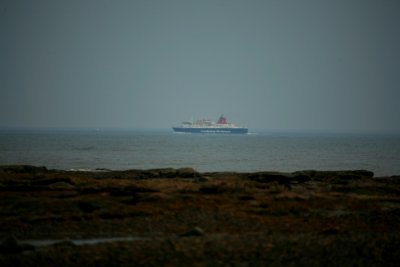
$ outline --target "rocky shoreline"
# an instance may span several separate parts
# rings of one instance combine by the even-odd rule
[[[343,171],[300,171],[291,173],[271,172],[242,173],[228,172],[200,173],[191,168],[113,171],[101,169],[92,172],[55,170],[27,165],[0,166],[0,192],[1,196],[0,213],[0,266],[52,266],[59,263],[65,266],[227,266],[280,266],[284,265],[331,266],[395,266],[400,258],[400,176],[374,177],[373,173],[365,170]],[[25,240],[59,240],[46,246],[37,246]],[[88,242],[91,240],[110,240],[110,242]],[[78,244],[76,240],[88,240]]]

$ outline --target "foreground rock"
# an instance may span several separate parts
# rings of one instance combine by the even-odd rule
[[[364,170],[346,171],[319,171],[310,170],[306,171],[299,171],[291,173],[271,172],[259,172],[247,174],[248,179],[264,183],[277,182],[281,184],[287,184],[295,182],[302,183],[309,181],[318,181],[338,183],[351,181],[356,180],[373,178],[374,175],[373,172]]]
[[[0,166],[0,241],[0,266],[166,266],[285,266],[290,265],[313,266],[394,266],[400,259],[400,177],[374,178],[372,172],[360,170],[352,171],[301,171],[290,173],[268,172],[246,173],[227,172],[211,173],[199,173],[190,168],[116,171],[103,170],[92,172],[49,170],[45,168],[24,166]],[[78,240],[92,237],[99,238],[120,237],[119,241],[80,246],[73,246],[69,243],[33,249],[17,240]],[[123,237],[135,237],[129,241]]]
[[[33,251],[35,247],[29,244],[20,243],[13,235],[12,235],[7,237],[1,242],[0,247],[0,254],[13,254],[20,253],[26,251]]]
[[[188,230],[188,231],[183,233],[178,236],[181,237],[194,237],[198,236],[196,237],[203,236],[204,234],[204,230],[199,227],[195,227],[192,229]]]

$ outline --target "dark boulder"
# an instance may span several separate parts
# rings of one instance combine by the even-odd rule
[[[0,171],[8,173],[33,173],[44,172],[48,171],[46,167],[40,167],[28,165],[7,165],[3,166],[0,166]]]
[[[248,175],[248,179],[259,182],[264,183],[268,183],[277,182],[280,184],[285,184],[289,183],[293,180],[290,174],[275,172],[255,172],[257,173],[252,173]]]
[[[20,253],[24,251],[27,251],[34,250],[34,246],[33,245],[20,243],[14,236],[10,236],[5,239],[4,239],[0,245],[0,254],[13,254]]]
[[[199,177],[199,173],[192,168],[180,168],[176,170],[176,173],[177,177],[186,178],[194,178]]]
[[[176,176],[177,171],[175,169],[171,168],[165,168],[161,169],[156,169],[158,174],[157,176],[160,178],[175,178]]]
[[[203,229],[202,229],[198,227],[194,227],[193,229],[188,230],[188,231],[183,233],[178,236],[180,237],[195,237],[204,236],[204,232]]]
[[[295,174],[305,176],[307,176],[310,180],[317,181],[321,181],[339,183],[344,183],[356,180],[373,178],[374,174],[373,172],[365,170],[356,170],[348,171],[350,170],[338,171],[321,171],[309,170],[307,171],[302,171],[293,173]]]
[[[84,201],[78,201],[77,204],[78,208],[82,211],[86,213],[90,213],[96,210],[100,209],[99,205],[92,202]]]

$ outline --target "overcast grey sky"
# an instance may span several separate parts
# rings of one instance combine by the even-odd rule
[[[73,0],[64,1],[48,0],[0,0],[0,127],[168,128],[190,118],[216,118],[223,113],[233,122],[255,129],[288,130],[310,130],[344,132],[400,132],[400,0],[301,0],[252,1],[220,0],[143,1]]]

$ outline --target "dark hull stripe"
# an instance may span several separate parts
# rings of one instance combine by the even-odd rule
[[[244,134],[248,133],[248,129],[246,128],[191,128],[177,127],[173,127],[173,129],[175,132],[186,133],[209,133],[228,134]]]

